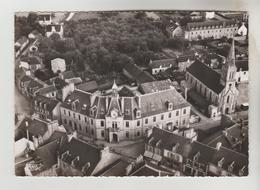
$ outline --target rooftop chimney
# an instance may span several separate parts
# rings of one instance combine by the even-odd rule
[[[219,141],[216,145],[216,149],[219,151],[222,145],[221,141],[220,143]]]

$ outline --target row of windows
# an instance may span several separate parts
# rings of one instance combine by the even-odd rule
[[[220,30],[209,30],[205,31],[204,29],[204,31],[192,32],[190,33],[192,34],[196,34],[209,33],[222,32],[221,28]],[[231,30],[227,29],[225,30],[227,31],[236,31],[236,29],[234,28],[229,29]]]

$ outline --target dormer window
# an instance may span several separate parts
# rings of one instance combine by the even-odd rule
[[[94,110],[92,108],[90,111],[90,114],[93,118],[94,114]]]
[[[239,176],[245,175],[244,174],[245,166],[243,166],[239,171]]]
[[[128,109],[126,109],[125,113],[126,115],[130,115],[130,110]]]
[[[168,111],[171,111],[173,108],[173,103],[172,102],[168,102]]]
[[[76,110],[76,105],[74,101],[72,104],[72,110],[76,111],[74,110]]]
[[[141,116],[141,111],[140,110],[136,110],[136,118],[140,118]]]
[[[221,168],[222,168],[222,166],[224,162],[224,158],[222,158],[222,159],[218,161],[218,167]]]
[[[234,164],[236,162],[233,161],[228,167],[228,171],[232,173],[233,172]]]
[[[198,154],[197,152],[193,158],[193,161],[198,161],[198,160],[200,156],[200,152],[198,152]]]

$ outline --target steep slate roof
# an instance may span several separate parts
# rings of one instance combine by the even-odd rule
[[[168,110],[167,105],[167,101],[173,103],[173,110],[176,109],[178,109],[189,105],[181,95],[174,89],[168,89],[170,90],[158,91],[160,92],[151,93],[143,95],[140,96],[141,100],[140,102],[141,104],[141,108],[140,106],[142,117],[144,117],[158,114],[169,111]]]
[[[130,89],[125,86],[122,88],[121,89],[118,93],[120,97],[133,97],[135,95]]]
[[[177,62],[176,58],[172,58],[170,59],[166,59],[158,60],[150,61],[152,62],[148,65],[153,69],[163,67],[172,67],[177,66]]]
[[[240,69],[243,71],[248,71],[248,60],[236,60],[235,62],[237,69],[237,71],[240,71]]]
[[[29,118],[25,118],[21,123],[19,127],[19,129],[25,138],[26,138],[26,134],[27,128],[29,133],[29,138],[32,139],[32,136],[36,136],[37,137],[39,135],[43,136],[48,130],[48,123],[41,120],[35,119],[33,120]],[[26,122],[28,122],[28,127],[26,127]]]
[[[105,119],[106,111],[106,97],[102,96],[98,96],[97,98],[98,102],[97,107],[96,114],[95,118],[100,119]]]
[[[178,149],[177,147],[176,152],[186,158],[193,159],[193,158],[199,151],[200,155],[199,158],[199,162],[206,163],[204,164],[212,163],[216,165],[217,165],[218,161],[224,158],[224,163],[222,167],[227,170],[229,164],[230,164],[234,161],[235,161],[233,173],[238,174],[239,169],[240,169],[244,166],[246,166],[246,170],[248,169],[248,157],[244,155],[234,151],[221,146],[219,150],[213,147],[211,147],[207,145],[196,141],[192,142],[184,137],[182,136],[177,135],[171,132],[154,127],[152,130],[153,130],[152,134],[147,138],[145,140],[146,143],[149,143],[149,140],[153,138],[153,140],[154,144],[160,140],[161,140],[161,144],[162,148],[169,150],[172,150],[173,145],[179,144]],[[244,174],[247,175],[247,170]]]
[[[70,70],[71,71],[65,71],[59,74],[63,77],[64,81],[66,79],[74,78],[75,76],[74,72]]]
[[[76,160],[75,166],[77,169],[81,171],[83,166],[85,166],[88,162],[90,165],[86,172],[86,175],[90,175],[94,170],[101,158],[101,150],[87,143],[77,139],[73,138],[71,140],[61,146],[60,154],[62,154],[66,152],[67,151],[69,151],[69,155],[65,156],[62,160],[70,165],[72,160],[79,156],[79,160],[77,162]]]
[[[43,85],[39,82],[35,80],[32,79],[28,85],[28,88],[39,88],[37,89],[44,87],[44,85]]]
[[[57,163],[58,150],[59,150],[60,143],[60,139],[57,139],[36,149],[36,154],[41,160],[46,170],[47,169],[51,167],[55,164]]]
[[[171,80],[167,79],[166,80],[150,82],[145,83],[141,84],[140,84],[139,88],[141,92],[145,94],[150,93],[166,90],[174,88],[173,82]]]
[[[224,89],[224,86],[220,84],[220,79],[221,75],[217,72],[198,60],[197,60],[187,68],[187,72],[188,72],[213,91],[218,94]]]
[[[96,81],[90,81],[88,82],[87,82],[77,85],[76,88],[83,91],[88,92],[93,92],[97,90],[98,90],[98,85]]]
[[[59,102],[58,100],[52,99],[41,95],[37,95],[34,99],[34,104],[36,100],[37,102],[37,104],[38,106],[41,101],[42,105],[46,104],[46,109],[51,112],[57,105]]]
[[[89,113],[89,109],[91,105],[89,104],[91,103],[90,100],[91,94],[89,93],[78,90],[74,90],[65,100],[62,104],[61,106],[68,109],[72,109],[72,102],[75,102],[76,109],[75,111],[82,114],[85,114]],[[86,105],[86,109],[84,108],[84,104]]]

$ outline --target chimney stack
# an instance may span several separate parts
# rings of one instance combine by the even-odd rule
[[[216,149],[219,151],[222,145],[221,141],[220,143],[219,141],[216,145]]]

